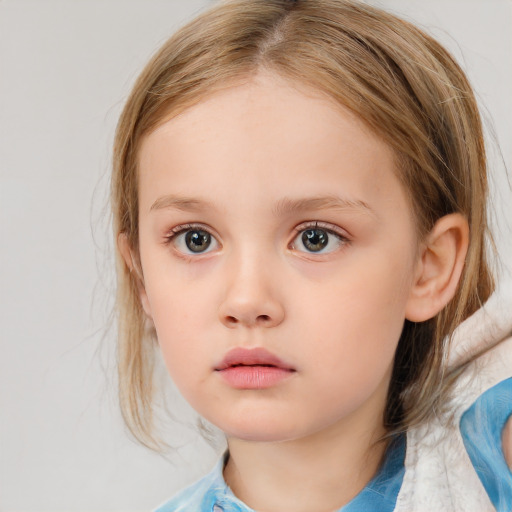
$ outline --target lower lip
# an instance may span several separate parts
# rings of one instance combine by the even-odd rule
[[[218,371],[222,378],[232,387],[238,389],[264,389],[275,386],[292,375],[295,371],[278,367],[256,366],[237,366]]]

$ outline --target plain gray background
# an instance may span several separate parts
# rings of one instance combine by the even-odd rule
[[[152,52],[183,22],[210,2],[201,0],[0,0],[0,234],[1,238],[0,475],[0,511],[149,511],[210,468],[218,456],[194,430],[169,423],[169,436],[182,446],[171,462],[131,442],[123,429],[115,400],[113,348],[114,336],[106,330],[114,293],[110,233],[105,213],[112,140],[116,121],[134,79]],[[509,170],[512,160],[512,6],[511,0],[382,0],[377,3],[420,23],[448,46],[463,64],[478,93],[485,117],[490,117]],[[499,154],[493,149],[491,157],[495,195],[493,201],[500,222],[496,230],[499,248],[509,267],[500,283],[511,287],[510,273],[511,235],[503,219],[511,221],[510,190]],[[184,410],[189,423],[195,419],[178,396],[173,406],[180,418]]]

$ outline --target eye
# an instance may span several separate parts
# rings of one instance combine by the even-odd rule
[[[171,234],[166,237],[169,243],[171,243],[175,246],[177,250],[185,254],[204,254],[218,248],[219,244],[215,237],[208,231],[199,226],[178,226],[172,230]]]
[[[317,222],[314,225],[301,229],[301,227],[297,228],[298,234],[291,244],[292,249],[313,253],[320,253],[324,254],[334,252],[348,242],[347,238],[331,229],[321,226]]]

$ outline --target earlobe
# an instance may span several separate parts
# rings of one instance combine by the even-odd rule
[[[469,227],[466,219],[462,214],[454,213],[440,218],[426,238],[417,262],[417,271],[406,307],[406,319],[415,322],[422,322],[434,317],[438,312],[442,310],[455,294],[463,269],[469,241]]]
[[[139,298],[144,311],[149,318],[152,318],[151,311],[146,291],[144,285],[143,275],[139,265],[134,255],[128,239],[125,233],[120,233],[117,239],[117,243],[119,251],[127,267],[137,283]]]

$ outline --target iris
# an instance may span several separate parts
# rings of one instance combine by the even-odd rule
[[[185,242],[188,249],[193,252],[196,253],[204,252],[211,244],[211,236],[208,232],[201,230],[195,230],[191,231],[188,231],[185,236]]]
[[[309,229],[304,231],[302,235],[302,241],[304,245],[308,250],[312,252],[316,252],[320,251],[326,247],[329,241],[327,231],[320,229],[317,228],[313,229]]]

